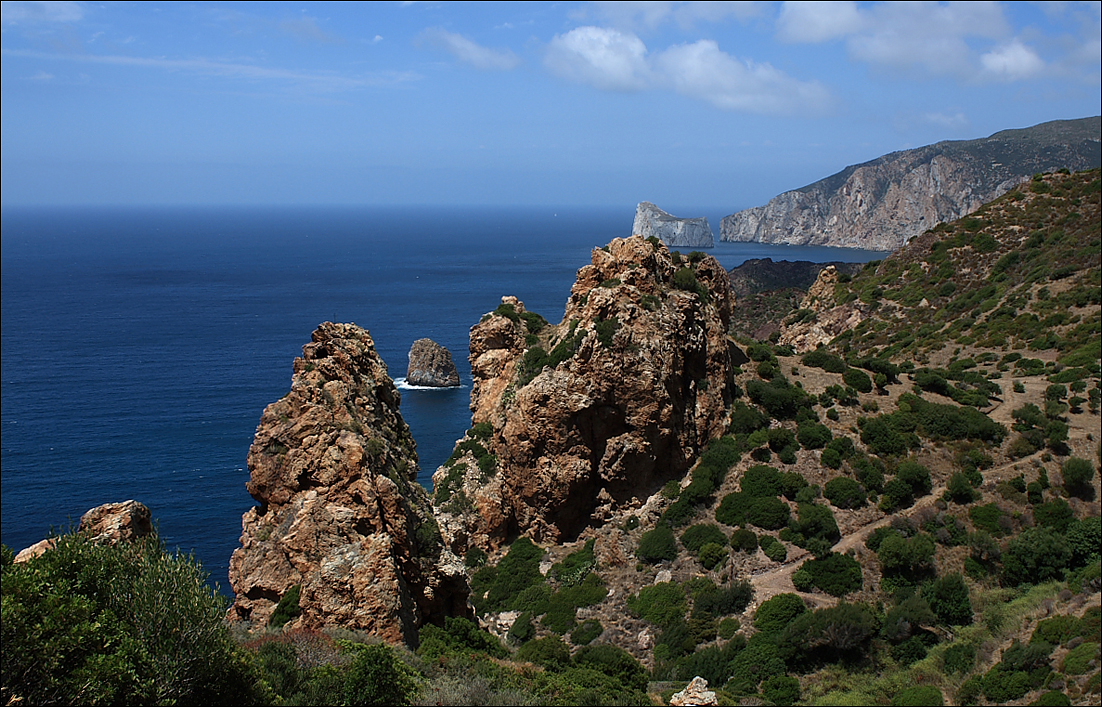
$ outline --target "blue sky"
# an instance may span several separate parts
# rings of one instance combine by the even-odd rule
[[[764,3],[750,2],[552,3],[157,3],[3,2],[2,28],[2,194],[4,206],[40,204],[435,204],[631,205],[645,199],[673,210],[695,206],[742,209],[884,153],[944,140],[986,136],[999,130],[1100,113],[1100,3]]]

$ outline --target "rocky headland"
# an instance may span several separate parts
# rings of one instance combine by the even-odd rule
[[[638,204],[631,234],[645,237],[657,237],[670,247],[710,248],[714,247],[714,236],[707,218],[677,218],[650,202],[645,201]]]
[[[1076,120],[1054,121],[1027,128],[1001,131],[981,140],[945,141],[924,147],[892,153],[846,169],[813,184],[781,194],[767,204],[724,217],[721,223],[721,240],[729,241],[846,247],[894,251],[914,237],[939,224],[959,218],[1007,192],[1036,173],[1065,168],[1079,170],[1097,167],[1102,163],[1102,119],[1095,117]]]
[[[388,642],[415,644],[420,625],[452,615],[467,615],[467,587],[464,568],[443,545],[427,493],[416,481],[418,462],[415,443],[399,411],[400,396],[368,332],[354,324],[324,323],[318,328],[295,362],[291,392],[264,410],[247,460],[252,477],[246,487],[259,504],[243,515],[242,545],[231,558],[230,580],[237,597],[229,616],[265,625],[282,597],[298,586],[300,615],[294,622],[304,628],[334,626],[367,631]]]
[[[475,546],[491,552],[521,534],[543,543],[573,540],[584,528],[601,526],[624,509],[637,508],[670,479],[681,478],[707,442],[726,430],[737,347],[726,336],[732,302],[726,271],[713,257],[696,253],[691,260],[671,252],[659,239],[634,236],[593,251],[592,264],[580,269],[561,324],[546,327],[511,296],[471,330],[472,429],[458,445],[452,459],[434,473],[434,503],[445,539],[458,554]]]
[[[414,342],[409,353],[409,363],[405,382],[410,385],[429,387],[456,387],[460,385],[460,378],[451,353],[448,349],[428,338],[423,338]]]

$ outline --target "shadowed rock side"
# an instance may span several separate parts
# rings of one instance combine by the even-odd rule
[[[914,237],[940,223],[960,218],[1011,189],[1035,173],[1065,168],[1080,170],[1099,166],[1102,156],[1099,117],[1065,121],[1053,121],[1028,128],[1002,131],[980,140],[946,141],[919,148],[892,153],[846,169],[811,185],[781,194],[767,204],[724,217],[721,223],[721,240],[895,250]]]
[[[828,266],[833,267],[840,273],[855,275],[864,267],[863,263],[847,263],[839,262],[819,263],[807,261],[791,261],[783,260],[775,262],[769,257],[758,259],[749,259],[728,271],[732,289],[737,297],[744,297],[761,292],[789,288],[807,289],[814,284],[821,271]]]
[[[658,237],[668,246],[675,247],[714,248],[714,236],[707,218],[677,218],[650,202],[645,201],[638,204],[632,230],[632,234],[644,237]]]
[[[460,385],[460,378],[451,353],[448,349],[428,338],[423,338],[414,342],[409,353],[409,365],[407,371],[406,381],[409,385],[433,387],[455,387]]]
[[[230,580],[237,597],[229,616],[265,625],[281,597],[296,585],[301,585],[299,625],[305,627],[336,626],[367,631],[388,642],[413,644],[422,623],[449,615],[466,615],[468,589],[461,563],[443,547],[426,492],[416,481],[418,466],[415,444],[399,411],[400,396],[367,331],[353,324],[322,323],[296,360],[290,393],[265,409],[247,459],[252,476],[246,487],[260,504],[243,515],[242,545],[231,558]]]
[[[490,551],[522,534],[544,542],[567,542],[589,526],[599,526],[623,509],[637,507],[667,481],[682,476],[706,442],[726,431],[732,386],[732,348],[726,332],[732,304],[726,272],[712,256],[695,256],[693,262],[671,253],[658,239],[634,236],[593,251],[592,264],[580,269],[561,324],[530,332],[522,303],[510,297],[471,330],[472,397],[473,427],[448,463],[436,471],[434,503],[445,539],[460,553],[475,545]]]

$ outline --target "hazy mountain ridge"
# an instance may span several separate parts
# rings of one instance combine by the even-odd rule
[[[939,223],[959,218],[1004,193],[1033,174],[1063,168],[1078,170],[1102,166],[1102,119],[1096,117],[1052,122],[1022,129],[1003,130],[986,138],[962,141],[945,141],[919,148],[892,153],[862,164],[854,165],[813,184],[781,194],[767,204],[724,217],[721,223],[721,240],[865,248],[893,251],[915,236]]]

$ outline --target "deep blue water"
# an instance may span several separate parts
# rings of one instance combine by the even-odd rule
[[[2,226],[2,542],[18,550],[74,523],[91,506],[134,498],[150,505],[167,545],[194,552],[225,590],[229,557],[239,542],[241,515],[254,503],[245,490],[247,451],[262,409],[288,391],[293,360],[320,321],[353,321],[369,330],[393,377],[404,377],[409,348],[417,338],[430,337],[453,351],[465,387],[457,390],[403,390],[402,412],[417,439],[425,485],[469,424],[469,365],[466,360],[469,328],[510,293],[554,323],[560,320],[577,269],[589,262],[591,249],[630,232],[635,205],[613,209],[302,208],[4,209]],[[721,243],[713,252],[728,269],[750,258],[865,261],[881,254],[854,250]]]

